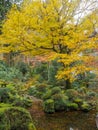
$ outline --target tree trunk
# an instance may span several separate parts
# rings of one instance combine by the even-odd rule
[[[66,89],[71,89],[71,83],[69,79],[67,79],[66,82]]]

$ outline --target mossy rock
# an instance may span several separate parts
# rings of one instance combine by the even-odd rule
[[[54,100],[50,99],[49,99],[45,101],[44,100],[43,107],[45,112],[48,113],[54,113],[55,112],[54,105]]]
[[[86,102],[84,102],[81,106],[81,110],[85,112],[89,112],[87,111],[91,110],[91,106]]]
[[[8,105],[4,104],[1,104],[0,107],[0,130],[36,130],[33,124],[32,119],[29,113],[26,109],[19,107],[13,107],[7,104]]]

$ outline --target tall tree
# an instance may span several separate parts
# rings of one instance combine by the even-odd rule
[[[23,3],[19,10],[16,6],[11,9],[7,16],[7,20],[5,22],[3,26],[2,32],[2,36],[1,40],[3,44],[8,43],[10,44],[3,50],[21,52],[26,55],[28,52],[34,55],[46,54],[46,53],[50,54],[52,51],[52,58],[56,58],[60,59],[58,61],[62,63],[63,66],[58,73],[57,78],[60,79],[65,79],[67,84],[69,84],[69,81],[73,81],[80,74],[84,73],[85,71],[89,71],[93,69],[95,69],[90,66],[86,66],[85,62],[92,60],[93,60],[94,56],[89,54],[90,50],[96,48],[97,44],[96,42],[98,38],[97,38],[95,34],[95,37],[91,37],[91,33],[95,30],[93,29],[98,27],[97,23],[94,22],[98,20],[98,16],[96,12],[98,10],[95,7],[96,3],[96,1],[98,5],[98,1],[92,0],[93,1],[83,0],[47,0],[45,1],[37,0],[35,1],[31,0]]]

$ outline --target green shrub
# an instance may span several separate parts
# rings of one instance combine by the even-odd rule
[[[70,102],[69,103],[68,101],[67,106],[69,109],[70,110],[78,110],[79,106],[78,108],[78,104]]]
[[[86,94],[85,93],[87,92],[87,88],[85,87],[81,87],[77,89],[78,92]]]
[[[5,88],[0,88],[0,102],[8,102],[9,98],[9,94],[10,90],[9,89],[4,87]]]
[[[17,63],[16,67],[23,75],[24,77],[25,75],[29,70],[30,69],[28,65],[29,64],[27,64],[23,62],[18,62],[20,63]]]
[[[47,100],[47,99],[51,98],[51,90],[47,90],[47,92],[43,94],[42,98],[43,100]]]
[[[32,96],[36,96],[37,90],[35,86],[33,86],[28,89],[28,94]]]
[[[10,85],[5,86],[7,87],[1,87],[0,90],[0,102],[5,103],[10,103],[14,105],[15,106],[28,107],[32,105],[32,101],[29,99],[25,97],[19,95],[17,91],[17,90],[14,89],[16,88]]]
[[[77,91],[73,89],[69,89],[65,91],[65,93],[69,98],[70,99],[72,100],[73,99],[79,96],[79,95],[78,91]]]
[[[48,113],[54,113],[55,112],[54,105],[54,100],[50,99],[49,99],[45,101],[44,102],[43,107],[45,112]]]
[[[86,102],[84,102],[81,106],[81,110],[86,111],[84,112],[88,112],[91,108],[91,106]]]
[[[96,92],[90,91],[88,91],[87,94],[87,96],[92,97],[96,96]]]
[[[38,99],[42,99],[44,93],[42,92],[37,91],[35,97],[40,98]]]
[[[13,106],[18,106],[26,108],[32,106],[32,100],[30,100],[30,99],[18,96],[19,97],[13,97],[13,103],[12,101]]]
[[[83,102],[83,100],[79,98],[75,98],[74,101],[76,103],[80,106]]]
[[[15,95],[17,92],[16,87],[15,89],[15,84],[11,83],[8,83],[6,86],[6,88],[8,88],[11,94]]]
[[[52,95],[56,94],[61,93],[61,88],[57,87],[55,87],[51,89],[51,93]]]
[[[36,90],[40,92],[45,92],[47,87],[47,84],[39,84],[36,86]]]
[[[65,110],[66,106],[66,102],[68,99],[68,97],[63,94],[56,94],[52,96],[52,98],[54,101],[54,106],[56,111],[60,111]]]
[[[0,130],[35,130],[35,128],[33,124],[32,119],[28,111],[22,108],[18,107],[7,107],[7,106],[5,107],[1,105],[3,107],[0,107]],[[29,129],[29,125],[32,124],[32,129]]]

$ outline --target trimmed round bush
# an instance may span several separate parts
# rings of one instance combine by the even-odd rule
[[[81,110],[85,111],[83,112],[88,112],[91,108],[91,106],[86,102],[84,102],[81,106]]]
[[[49,99],[45,101],[44,102],[43,107],[45,112],[48,113],[54,113],[55,112],[54,105],[54,100],[50,99]]]
[[[78,92],[82,93],[86,93],[87,92],[87,88],[85,87],[80,87],[82,88],[78,88]]]
[[[0,105],[0,130],[36,130],[33,124],[32,119],[28,111],[27,110],[20,107],[16,107]]]
[[[79,95],[78,91],[77,91],[73,89],[69,89],[65,91],[65,93],[69,98],[70,99],[74,99],[74,98],[79,96]]]
[[[68,99],[68,97],[63,94],[56,94],[52,96],[52,98],[54,101],[54,107],[56,111],[60,111],[65,110],[66,106],[66,102]]]
[[[52,98],[51,97],[51,90],[47,90],[47,91],[44,95],[43,93],[42,99],[45,100]]]
[[[40,92],[45,92],[47,87],[47,84],[39,84],[36,86],[36,90]]]
[[[96,92],[90,91],[88,91],[87,94],[88,97],[92,97],[96,96]]]
[[[67,105],[68,109],[71,110],[78,110],[79,106],[78,108],[78,104],[70,102],[68,102]]]
[[[51,93],[52,95],[56,94],[61,93],[61,88],[57,87],[55,87],[51,89]]]
[[[74,101],[76,103],[80,106],[82,103],[83,105],[83,100],[79,98],[75,98]]]

